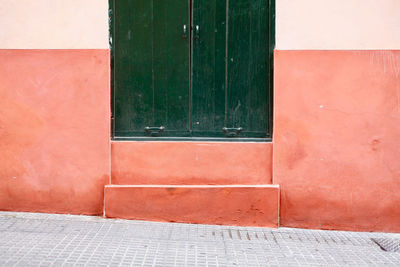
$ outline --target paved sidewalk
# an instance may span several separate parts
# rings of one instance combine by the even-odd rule
[[[365,233],[332,231],[323,231],[283,228],[277,229],[198,225],[103,219],[98,217],[44,214],[0,212],[0,266],[173,266],[373,266],[400,266],[400,234]],[[392,252],[383,249],[397,251]]]

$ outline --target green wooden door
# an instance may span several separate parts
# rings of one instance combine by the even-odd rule
[[[114,0],[114,48],[114,137],[157,137],[256,138],[270,137],[271,132],[271,100],[270,96],[272,43],[270,37],[271,17],[269,0]]]
[[[226,13],[227,1],[215,0],[193,0],[193,27],[192,74],[192,127],[194,136],[207,137],[223,137],[222,129],[226,126],[225,108],[226,104],[226,59],[226,40],[227,20]]]
[[[193,135],[197,136],[232,137],[266,137],[268,132],[269,102],[270,70],[269,61],[269,35],[268,0],[194,0],[193,25],[196,33],[193,42]]]
[[[242,128],[241,136],[252,137],[265,137],[268,130],[268,111],[269,101],[268,97],[269,81],[269,75],[268,20],[268,0],[231,0],[229,3],[228,15],[229,19],[227,70],[227,119],[226,126],[229,128]]]
[[[189,136],[190,132],[189,115],[190,76],[189,67],[190,45],[189,30],[190,25],[189,18],[189,0],[120,0],[114,2],[114,86],[114,132],[116,136]]]

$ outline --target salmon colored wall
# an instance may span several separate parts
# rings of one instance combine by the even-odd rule
[[[110,115],[109,104],[109,50],[0,50],[0,141],[0,210],[88,214],[101,214],[103,209],[103,190],[105,183],[109,181],[110,169],[109,119]]]
[[[0,49],[106,49],[109,47],[108,42],[108,35],[109,31],[108,22],[108,0],[0,0]]]
[[[276,51],[275,55],[274,126],[274,182],[281,186],[281,226],[295,227],[376,231],[400,231],[400,147],[399,143],[400,131],[400,51]]]
[[[267,186],[200,186],[106,186],[105,191],[105,214],[107,217],[146,220],[167,221],[191,223],[218,224],[248,226],[278,227],[279,223],[279,187],[271,185]]]
[[[272,184],[272,144],[268,143],[194,142],[112,142],[112,184],[183,184],[187,185],[200,184]]]
[[[312,49],[316,50],[327,49],[400,49],[400,0],[394,0],[280,0],[276,0],[276,49],[285,50]]]

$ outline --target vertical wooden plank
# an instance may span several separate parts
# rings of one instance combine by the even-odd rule
[[[145,127],[165,127],[165,132],[160,136],[189,136],[189,36],[184,39],[183,32],[184,24],[189,32],[189,10],[188,1],[176,0],[167,1],[145,0],[136,0],[134,1],[116,1],[115,54],[115,136],[146,136]]]
[[[165,126],[165,132],[163,136],[167,135],[178,136],[189,136],[189,74],[189,43],[190,39],[189,34],[189,4],[188,0],[172,0],[168,1],[154,1],[154,39],[153,44],[154,50],[153,61],[154,73],[153,71],[154,83],[154,126]],[[184,38],[184,25],[186,25],[187,36]]]
[[[269,89],[269,63],[268,12],[268,0],[252,0],[250,21],[251,35],[250,57],[249,72],[249,87],[250,93],[248,97],[248,101],[250,108],[247,114],[248,127],[247,131],[258,133],[266,133],[267,129],[269,116],[268,117],[269,97],[268,93]]]
[[[273,101],[274,89],[273,91],[274,85],[274,53],[276,38],[275,29],[276,31],[276,0],[269,0],[268,5],[268,32],[269,58],[268,65],[269,73],[268,86],[269,84],[267,106],[268,104],[268,114],[267,133],[269,137],[272,137],[273,131]]]
[[[194,0],[193,5],[193,32],[194,38],[193,43],[192,90],[192,120],[193,136],[223,137],[222,130],[224,126],[225,114],[225,63],[226,41],[226,0]],[[200,29],[197,37],[196,29],[197,25]]]
[[[249,70],[251,42],[250,5],[252,0],[231,0],[229,3],[229,13],[228,48],[228,76],[227,111],[228,115],[227,120],[227,126],[231,128],[242,128],[247,129],[246,112],[249,107],[247,101],[249,90]]]
[[[116,1],[115,6],[115,38],[114,42],[115,68],[115,135],[120,136],[130,135],[133,131],[143,133],[143,129],[148,125],[153,123],[152,119],[153,115],[153,92],[152,65],[153,49],[152,45],[153,17],[152,13],[153,7],[153,1],[145,0],[138,0],[134,1]]]
[[[227,127],[232,128],[243,128],[242,132],[240,136],[245,137],[265,137],[267,132],[268,112],[268,98],[267,94],[269,85],[268,80],[269,73],[268,62],[268,4],[267,0],[230,0],[229,5],[228,60],[227,117]]]
[[[114,138],[115,120],[114,121],[115,113],[115,98],[114,100],[115,94],[115,90],[114,85],[115,81],[114,70],[115,72],[114,62],[115,58],[114,51],[114,46],[113,42],[115,31],[114,32],[115,15],[114,17],[115,11],[114,4],[115,0],[108,0],[109,6],[108,12],[109,34],[110,57],[110,65],[111,69],[110,76],[110,86],[111,104],[110,102],[111,108],[111,120],[110,135],[113,139]]]

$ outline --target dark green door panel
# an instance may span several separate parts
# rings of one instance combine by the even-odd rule
[[[152,103],[152,42],[152,5],[151,1],[118,1],[114,6],[115,22],[114,32],[116,37],[114,41],[115,77],[114,75],[115,105],[115,110],[114,114],[115,120],[115,133],[118,135],[131,132],[140,127],[144,127],[151,123],[152,116],[144,116],[141,114],[152,114],[152,106],[147,103]],[[141,38],[134,38],[133,29],[136,35],[141,36]]]
[[[163,1],[155,0],[121,0],[114,2],[115,17],[114,34],[115,38],[114,43],[114,92],[115,96],[114,123],[114,131],[116,136],[136,136],[157,135],[157,128],[165,128],[159,136],[189,136],[189,69],[190,41],[188,36],[184,36],[184,26],[189,27],[189,6],[188,1],[176,0]],[[146,132],[146,127],[151,129]]]
[[[193,0],[193,26],[194,30],[192,66],[192,127],[194,136],[203,136],[222,137],[222,129],[225,125],[225,67],[226,45],[226,8],[227,2],[219,0]]]
[[[165,125],[165,130],[168,135],[173,136],[180,134],[189,135],[189,96],[190,92],[189,81],[189,72],[190,40],[188,35],[189,19],[189,6],[187,0],[153,0],[155,4],[154,7],[154,53],[153,57],[154,71],[154,126]],[[187,30],[184,34],[184,26]]]
[[[268,92],[270,84],[269,77],[268,0],[194,0],[193,9],[193,25],[194,29],[193,52],[192,101],[193,119],[192,124],[194,136],[201,136],[224,137],[228,136],[245,137],[266,137],[268,130],[269,96]],[[198,39],[196,32],[199,27]]]
[[[268,106],[270,102],[268,98],[269,82],[268,11],[268,0],[230,0],[229,5],[228,62],[227,71],[227,128],[242,128],[241,136],[256,137],[265,137],[268,129]]]
[[[113,38],[112,45],[113,67],[113,134],[115,138],[139,138],[148,137],[150,141],[156,138],[182,137],[193,138],[271,138],[272,126],[272,95],[273,13],[273,0],[110,0],[112,11],[112,24]]]

